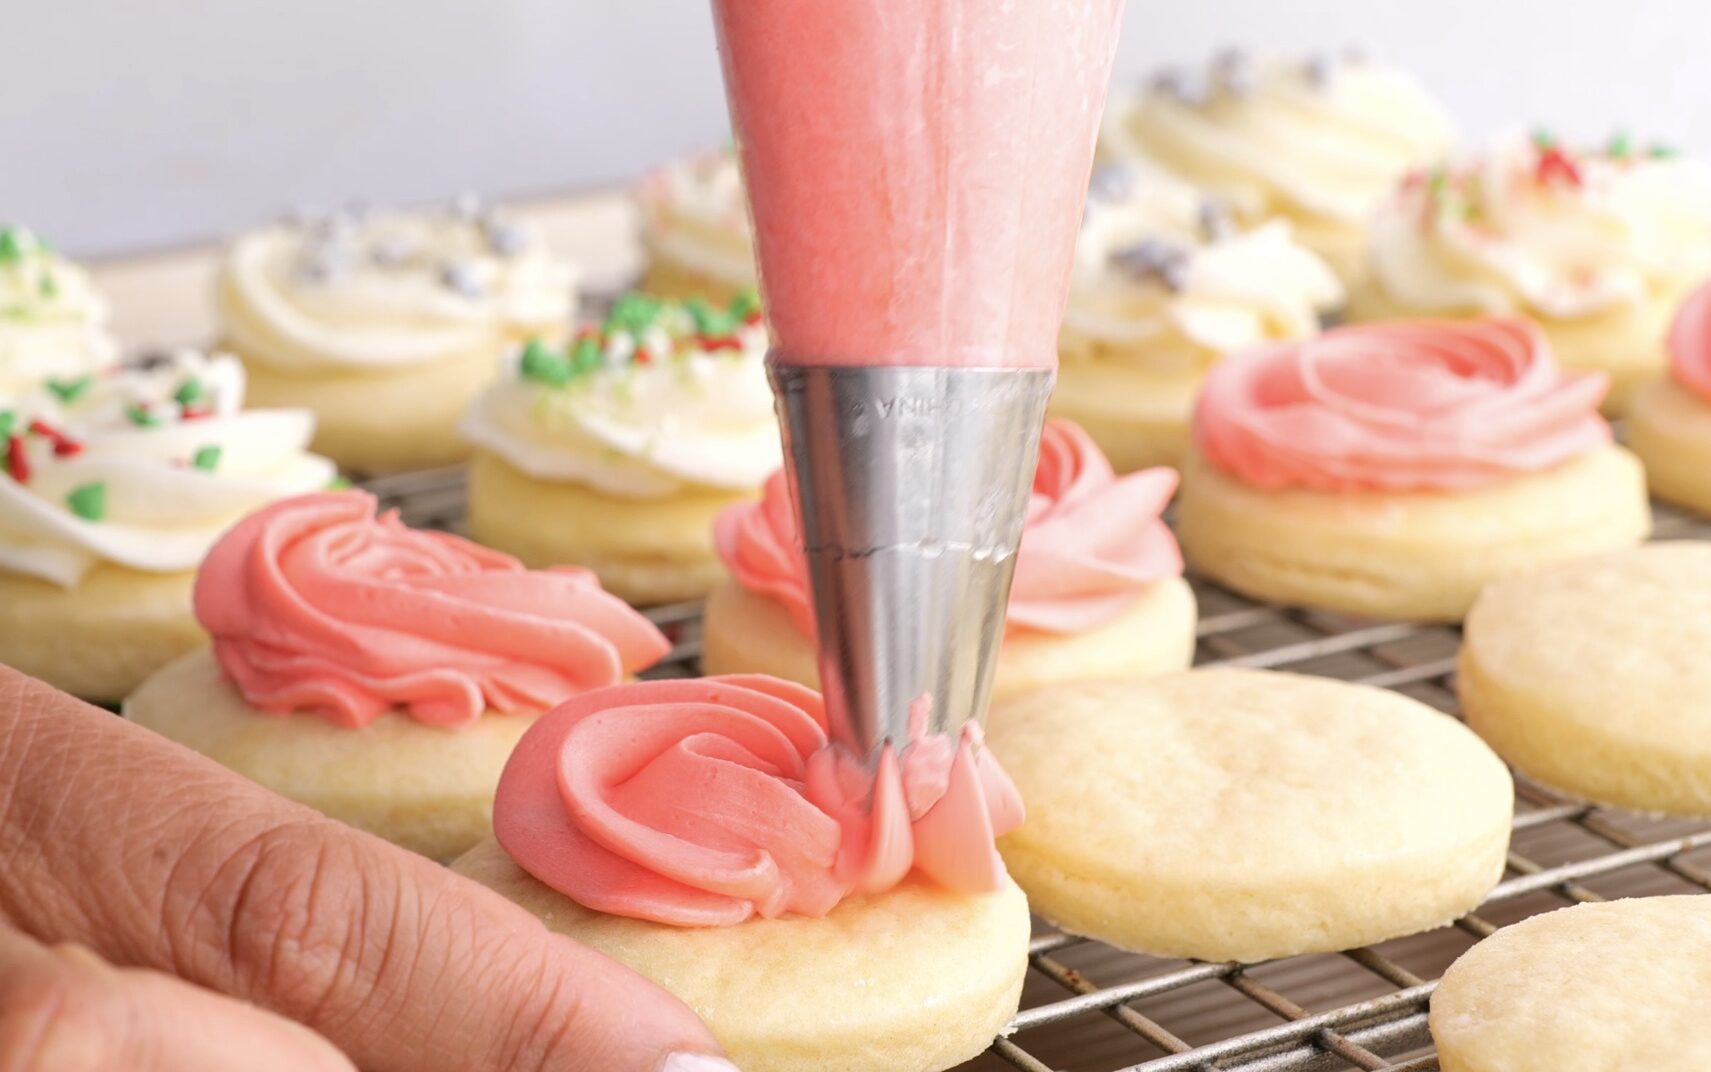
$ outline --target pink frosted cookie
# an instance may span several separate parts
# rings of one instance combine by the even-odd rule
[[[1644,463],[1650,488],[1657,497],[1711,515],[1711,285],[1705,285],[1691,295],[1678,312],[1668,339],[1671,361],[1669,372],[1639,389],[1628,408],[1628,444]]]
[[[1011,695],[1054,682],[1144,674],[1186,667],[1193,654],[1195,602],[1181,574],[1181,554],[1160,515],[1176,486],[1175,472],[1161,468],[1118,477],[1090,437],[1068,421],[1047,423],[1008,609],[1008,627],[995,681],[996,696]],[[711,596],[706,609],[703,665],[709,673],[759,672],[817,686],[808,579],[787,484],[780,473],[769,482],[762,502],[730,508],[719,518],[715,540],[732,577]]]
[[[1609,426],[1597,413],[1606,377],[1561,372],[1537,326],[1519,318],[1405,322],[1347,327],[1311,340],[1262,348],[1231,359],[1214,371],[1199,402],[1180,506],[1179,529],[1188,556],[1205,574],[1256,598],[1384,617],[1454,621],[1465,613],[1481,586],[1495,578],[1563,559],[1640,542],[1651,527],[1644,478],[1635,457],[1612,442]]]
[[[753,1072],[928,1070],[947,1068],[983,1049],[1017,1007],[1029,928],[1025,900],[1004,870],[993,841],[1022,822],[1022,801],[971,723],[957,739],[924,736],[879,757],[874,774],[832,742],[820,695],[800,685],[758,675],[622,685],[574,699],[549,712],[522,737],[501,779],[494,807],[495,840],[480,844],[453,866],[541,916],[549,927],[613,956],[665,986],[703,1016],[738,1065]]]
[[[214,645],[174,663],[147,680],[125,703],[127,717],[211,757],[286,796],[430,856],[449,859],[486,834],[497,776],[516,741],[542,711],[569,697],[622,681],[665,655],[669,645],[656,628],[581,570],[527,571],[514,559],[448,534],[409,530],[392,513],[376,516],[373,496],[353,491],[300,496],[250,515],[218,543],[197,577],[196,612]]]

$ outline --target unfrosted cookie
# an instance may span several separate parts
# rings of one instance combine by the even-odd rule
[[[1442,925],[1476,906],[1503,873],[1513,801],[1512,780],[1496,756],[1455,720],[1393,692],[1324,679],[1259,671],[1217,669],[1045,689],[997,706],[992,716],[989,742],[1029,804],[1025,824],[999,842],[1005,861],[1036,911],[1070,930],[1132,950],[1170,957],[1249,961],[1348,948]]]
[[[1506,928],[1478,944],[1450,967],[1431,1000],[1430,1024],[1442,1072],[1705,1072],[1711,1061],[1711,896],[1687,895],[1584,904],[1533,917]]]
[[[1468,723],[1511,763],[1537,780],[1587,799],[1646,811],[1711,814],[1711,618],[1711,544],[1673,541],[1591,558],[1492,585],[1483,593],[1467,620],[1457,682]]]
[[[500,893],[543,919],[546,925],[626,964],[667,988],[704,1018],[730,1056],[746,1072],[935,1072],[958,1064],[982,1051],[1015,1013],[1027,964],[1028,906],[1020,890],[1008,884],[996,894],[951,894],[914,880],[880,895],[846,901],[823,918],[792,916],[769,920],[758,917],[730,927],[683,928],[591,911],[535,880],[489,839],[455,862],[454,869]]]

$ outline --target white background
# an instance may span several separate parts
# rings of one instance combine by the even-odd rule
[[[295,204],[367,200],[424,201],[467,189],[521,195],[623,182],[659,158],[722,141],[726,124],[706,0],[3,0],[0,4],[0,218],[29,222],[73,252],[87,255],[146,249],[211,238]],[[1711,2],[1679,0],[1129,0],[1118,77],[1137,77],[1159,62],[1197,59],[1227,42],[1289,51],[1354,42],[1417,71],[1455,111],[1472,137],[1512,124],[1547,124],[1568,134],[1601,139],[1617,125],[1697,151],[1711,151]]]

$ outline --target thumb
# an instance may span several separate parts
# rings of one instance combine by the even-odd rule
[[[687,1007],[637,974],[563,937],[551,935],[534,915],[442,867],[284,800],[185,749],[0,666],[0,812],[0,916],[44,940],[83,942],[114,963],[154,968],[273,1010],[314,1030],[369,1072],[597,1072],[733,1072],[706,1028]]]

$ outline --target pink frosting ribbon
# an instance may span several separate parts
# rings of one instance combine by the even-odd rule
[[[1609,382],[1604,373],[1565,374],[1558,366],[1540,329],[1520,317],[1463,321],[1374,323],[1336,329],[1316,338],[1279,344],[1232,356],[1216,366],[1204,386],[1194,417],[1195,441],[1208,462],[1252,486],[1269,490],[1293,487],[1324,491],[1456,491],[1481,487],[1555,466],[1611,441],[1610,428],[1597,412]]]
[[[310,712],[346,727],[362,727],[395,707],[421,723],[455,728],[489,711],[539,711],[577,694],[618,682],[665,656],[670,643],[647,619],[602,589],[592,573],[581,569],[527,570],[515,559],[449,534],[411,530],[392,511],[376,517],[377,501],[365,492],[316,493],[275,503],[245,518],[217,543],[198,573],[194,599],[196,615],[212,637],[215,658],[252,706],[271,713]]]
[[[1698,289],[1687,298],[1674,319],[1669,336],[1672,375],[1676,381],[1706,401],[1711,402],[1711,282]]]
[[[1182,574],[1183,561],[1175,539],[1160,517],[1176,488],[1177,473],[1164,467],[1118,477],[1090,435],[1071,422],[1057,420],[1046,423],[1007,613],[1009,628],[1068,634],[1088,631],[1118,618],[1153,582]],[[768,480],[762,500],[729,508],[716,520],[715,545],[738,585],[783,605],[801,633],[814,634],[811,594],[789,487],[782,472]]]
[[[505,851],[533,877],[592,910],[681,926],[718,926],[793,913],[822,917],[848,895],[889,890],[914,870],[949,889],[973,892],[999,888],[1005,874],[993,840],[1020,824],[1024,812],[1016,790],[970,722],[958,739],[922,736],[898,753],[886,747],[873,773],[828,739],[826,715],[818,692],[762,675],[624,684],[571,699],[536,722],[523,736],[502,775],[494,802],[494,831]]]

